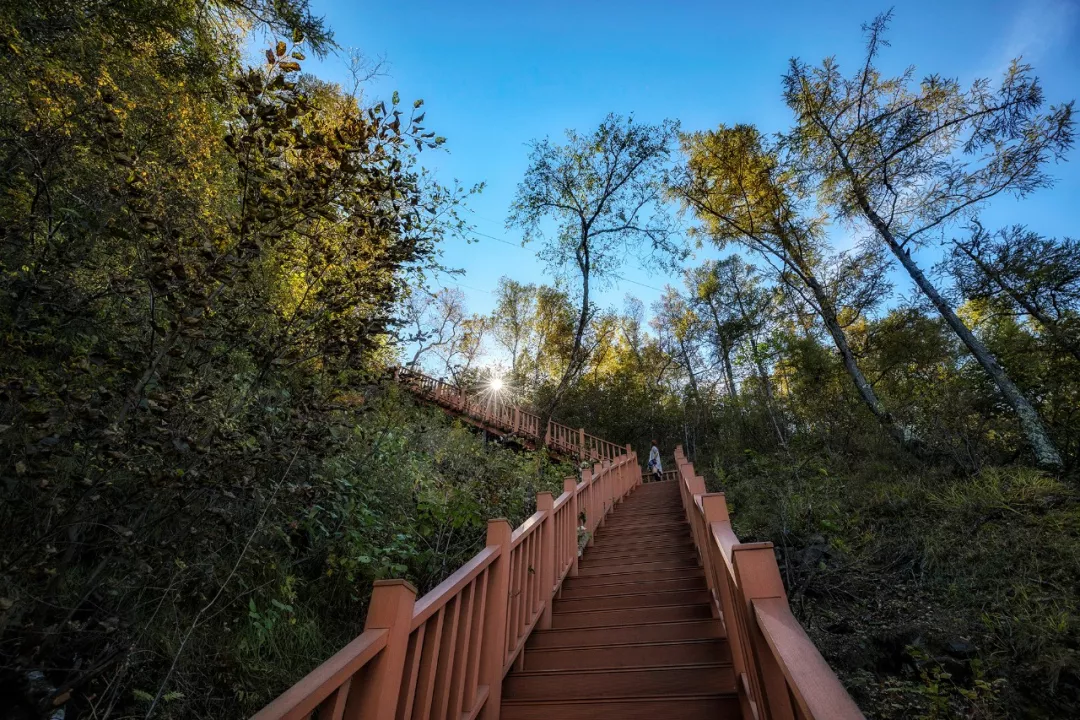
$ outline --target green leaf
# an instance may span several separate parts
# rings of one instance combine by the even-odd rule
[[[392,95],[392,104],[396,106],[400,101],[400,97],[399,92],[395,90]]]
[[[424,100],[422,99],[418,99],[414,101],[413,105],[414,109],[416,109],[420,107],[424,104]]]
[[[277,57],[282,57],[285,55],[287,48],[286,43],[282,41],[278,41],[275,48]]]

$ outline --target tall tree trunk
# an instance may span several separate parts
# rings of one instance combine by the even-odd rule
[[[821,318],[841,355],[843,364],[864,403],[889,435],[902,447],[917,455],[921,454],[921,443],[897,423],[895,419],[876,395],[875,391],[859,367],[831,302],[824,289],[815,277],[803,269],[799,269],[799,275],[809,288],[817,303]]]
[[[737,393],[734,382],[730,359],[730,348],[726,342],[722,339],[722,324],[715,306],[711,298],[707,302],[714,321],[717,344],[721,346],[721,363],[724,369],[729,394],[733,399],[737,399]]]
[[[568,364],[550,401],[546,404],[540,417],[540,447],[547,447],[547,429],[562,397],[579,367],[584,365],[584,360],[581,356],[584,333],[588,325],[589,307],[589,279],[591,268],[587,229],[583,226],[581,243],[578,253],[578,263],[582,276],[582,301],[572,349]]]
[[[738,400],[738,393],[733,374],[731,359],[731,347],[725,342],[721,342],[722,359],[722,363],[730,396],[734,400]]]
[[[1055,341],[1080,362],[1080,347],[1065,333],[1057,322],[1048,316],[1033,302],[1006,282],[1002,277],[966,246],[960,242],[955,243],[979,268],[985,274],[1019,305],[1035,320],[1041,324]]]
[[[827,136],[843,166],[861,211],[921,290],[933,303],[952,330],[956,333],[996,385],[1019,418],[1021,427],[1035,455],[1037,463],[1043,468],[1058,471],[1064,466],[1059,452],[1037,412],[1020,390],[1009,378],[991,353],[960,319],[896,239],[888,225],[871,205],[865,190],[841,145],[821,118],[815,114],[815,121]]]
[[[950,327],[960,338],[984,370],[988,374],[1019,418],[1021,427],[1035,455],[1037,463],[1045,469],[1060,470],[1063,466],[1062,458],[1039,415],[1021,391],[1011,380],[992,354],[955,313],[906,251],[902,248],[885,222],[873,209],[862,192],[857,190],[858,201],[865,215],[920,289],[931,301]]]

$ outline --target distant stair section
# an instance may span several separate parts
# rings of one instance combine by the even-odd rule
[[[541,416],[509,402],[498,393],[471,393],[454,385],[413,370],[398,368],[394,370],[394,379],[415,396],[439,407],[448,413],[496,435],[517,437],[526,447],[534,448],[542,444],[555,453],[576,459],[589,461],[612,460],[629,452],[628,446],[624,447],[589,434],[582,428],[574,428],[550,420],[544,432],[540,430]]]

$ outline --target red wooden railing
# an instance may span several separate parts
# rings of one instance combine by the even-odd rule
[[[722,619],[726,627],[737,680],[737,690],[744,720],[863,720],[862,714],[791,612],[776,561],[772,543],[741,543],[732,530],[724,493],[706,493],[704,479],[696,474],[679,445],[675,452],[681,494],[695,545],[704,568],[715,614]]]
[[[498,393],[472,394],[452,384],[413,370],[398,368],[394,373],[397,380],[414,394],[457,414],[473,420],[490,429],[521,437],[536,445],[546,439],[546,446],[552,450],[571,457],[588,460],[614,459],[624,454],[625,449],[621,446],[586,433],[584,429],[574,428],[550,420],[545,435],[540,434],[541,416],[505,401]]]
[[[612,507],[641,482],[636,454],[627,446],[620,458],[606,459],[581,472],[581,479],[568,477],[558,499],[545,492],[537,495],[537,511],[513,532],[505,519],[489,520],[486,548],[418,601],[413,587],[403,580],[376,581],[363,634],[254,716],[254,720],[349,719],[378,720],[473,720],[498,720],[503,677],[523,657],[525,642],[534,628],[550,628],[551,604],[565,577],[576,574],[579,551],[578,522],[583,515],[587,532],[594,533]]]

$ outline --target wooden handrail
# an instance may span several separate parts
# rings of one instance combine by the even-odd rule
[[[490,520],[486,548],[417,602],[415,589],[403,581],[380,581],[375,584],[364,633],[255,715],[253,720],[311,720],[422,718],[498,720],[503,677],[523,657],[525,643],[533,629],[550,627],[551,605],[565,578],[576,574],[579,549],[578,522],[583,513],[587,533],[594,534],[608,512],[642,481],[636,455],[627,447],[627,452],[613,459],[605,459],[581,471],[581,479],[567,478],[559,498],[541,492],[537,498],[537,511],[513,532],[505,520]]]
[[[791,612],[771,543],[740,543],[731,526],[724,493],[706,493],[704,478],[695,474],[693,464],[687,460],[680,445],[675,452],[681,497],[699,558],[703,566],[714,612],[725,624],[737,680],[736,687],[744,720],[865,720],[862,714]]]
[[[584,429],[575,428],[550,420],[545,433],[540,432],[541,417],[537,414],[505,401],[497,394],[481,399],[452,384],[417,371],[398,367],[394,372],[394,378],[412,393],[439,406],[503,433],[519,436],[537,445],[542,444],[559,453],[582,460],[609,460],[628,454],[628,448],[586,433]]]

